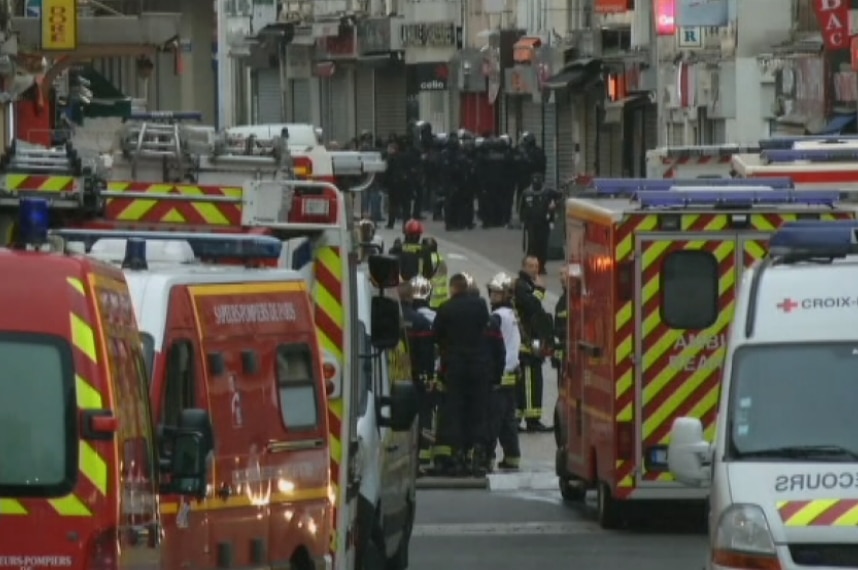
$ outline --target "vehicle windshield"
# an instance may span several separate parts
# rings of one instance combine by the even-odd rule
[[[152,382],[154,359],[154,338],[149,334],[141,331],[140,336],[145,367],[146,375],[147,378],[150,383]]]
[[[743,347],[736,352],[733,363],[729,422],[731,455],[736,458],[775,458],[858,461],[858,416],[854,409],[855,395],[858,390],[858,343],[788,344]]]
[[[3,396],[0,400],[0,496],[15,497],[63,496],[73,488],[77,472],[77,450],[75,381],[71,349],[65,340],[50,336],[16,333],[0,333],[0,392]]]

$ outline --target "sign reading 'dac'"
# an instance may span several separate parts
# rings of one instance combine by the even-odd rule
[[[77,49],[78,39],[78,21],[77,0],[42,0],[41,23],[41,45],[43,50],[50,51],[68,51]]]

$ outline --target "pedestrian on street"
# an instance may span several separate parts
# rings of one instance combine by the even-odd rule
[[[518,383],[517,398],[519,419],[524,419],[527,432],[544,432],[552,429],[542,424],[543,375],[542,368],[545,357],[545,350],[552,344],[553,328],[550,317],[543,307],[546,290],[539,275],[539,262],[534,256],[527,256],[523,259],[522,267],[514,284],[514,306],[521,329],[522,342],[520,353],[520,364],[521,372]]]
[[[488,404],[491,391],[489,369],[491,364],[486,349],[485,332],[489,322],[489,313],[485,301],[468,293],[468,278],[462,274],[456,274],[449,281],[451,297],[437,312],[433,327],[436,342],[442,352],[446,366],[445,397],[439,420],[438,438],[440,443],[451,448],[453,454],[452,461],[443,467],[444,472],[452,475],[479,474],[487,463],[489,441],[488,418]]]
[[[388,217],[387,228],[392,230],[397,220],[406,221],[410,216],[410,210],[411,188],[409,188],[409,172],[410,166],[407,156],[401,152],[399,142],[393,141],[387,146],[387,168],[384,176],[385,184],[388,194]]]
[[[552,358],[552,365],[557,372],[558,390],[565,380],[566,352],[568,316],[568,296],[567,292],[568,274],[568,269],[565,265],[561,270],[559,275],[561,287],[561,293],[555,307],[554,316],[554,328],[555,346]]]
[[[539,261],[539,275],[547,274],[545,267],[548,253],[549,239],[554,222],[555,214],[560,197],[556,191],[544,189],[544,175],[537,173],[533,175],[531,186],[522,195],[519,215],[524,227],[524,232],[523,236],[525,253],[529,256],[535,256]]]
[[[518,430],[516,388],[520,371],[519,355],[521,347],[521,338],[519,324],[512,306],[513,286],[513,278],[505,273],[498,273],[487,285],[489,300],[495,325],[500,332],[504,348],[504,360],[497,374],[497,380],[493,390],[490,416],[492,451],[499,442],[504,455],[497,467],[502,470],[515,470],[519,469],[521,456]]]

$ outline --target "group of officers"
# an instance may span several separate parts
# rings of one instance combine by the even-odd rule
[[[436,240],[423,236],[423,226],[417,219],[405,223],[403,239],[395,242],[388,253],[398,256],[404,279],[399,291],[410,342],[412,370],[420,395],[420,464],[422,473],[446,476],[482,476],[496,467],[502,470],[518,470],[521,457],[518,431],[543,432],[553,429],[542,424],[543,362],[551,357],[558,369],[566,332],[565,294],[557,304],[554,318],[542,307],[546,289],[540,275],[539,259],[527,255],[517,276],[499,273],[485,284],[488,302],[483,298],[481,286],[467,273],[458,273],[447,279],[445,262],[438,252]],[[495,464],[495,450],[499,442],[504,456]]]

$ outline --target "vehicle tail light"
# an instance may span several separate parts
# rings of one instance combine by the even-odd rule
[[[91,541],[89,545],[86,557],[86,570],[118,570],[119,544],[117,528],[111,528],[96,535]]]
[[[314,188],[310,189],[302,189],[298,188],[293,196],[292,203],[288,218],[289,223],[318,224],[334,224],[337,220],[337,200],[335,196],[325,191]]]
[[[616,423],[616,455],[617,459],[625,460],[629,460],[633,459],[635,447],[634,436],[635,432],[633,422],[628,422],[624,421]]]
[[[294,173],[297,177],[304,178],[312,177],[313,173],[313,165],[312,160],[308,157],[295,157],[293,160],[293,169]]]

